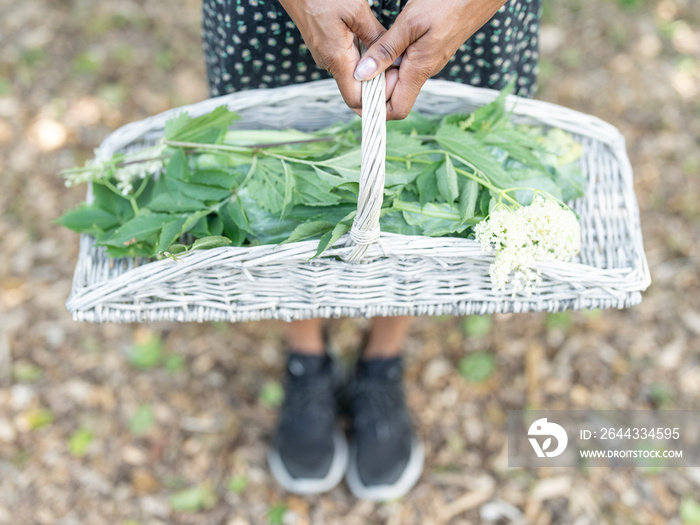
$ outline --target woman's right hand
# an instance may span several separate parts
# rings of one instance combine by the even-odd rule
[[[359,62],[360,58],[356,37],[360,39],[368,48],[387,31],[375,17],[366,0],[279,0],[298,28],[317,65],[326,70],[333,76],[346,103],[354,111],[360,115],[361,101],[361,83],[354,78],[354,72]]]

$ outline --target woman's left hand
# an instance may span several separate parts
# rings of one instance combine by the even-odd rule
[[[369,48],[355,70],[355,79],[360,80],[369,80],[388,68],[401,57],[399,68],[386,71],[387,89],[387,116],[388,120],[405,118],[410,112],[421,88],[427,79],[441,70],[461,45],[499,10],[506,0],[409,0],[392,27]]]

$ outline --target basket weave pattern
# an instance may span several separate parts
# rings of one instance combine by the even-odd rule
[[[232,321],[411,315],[456,315],[599,308],[623,308],[637,304],[651,281],[642,243],[638,206],[624,140],[616,128],[596,118],[554,105],[510,96],[507,103],[515,106],[513,118],[519,122],[562,128],[571,133],[583,146],[581,165],[588,180],[585,197],[569,203],[581,218],[582,250],[574,261],[539,264],[543,280],[531,297],[493,291],[488,271],[494,256],[482,253],[479,243],[463,238],[408,236],[382,232],[377,239],[369,206],[380,204],[383,169],[366,179],[364,162],[360,193],[367,187],[366,202],[359,204],[358,216],[367,216],[323,255],[311,261],[319,241],[310,240],[276,246],[228,247],[193,252],[174,260],[151,261],[141,258],[110,259],[89,235],[81,235],[80,253],[67,306],[75,320],[95,322],[196,321]],[[162,137],[164,124],[171,116],[185,110],[192,116],[202,115],[225,103],[242,117],[234,126],[240,129],[296,129],[311,131],[355,116],[344,104],[332,79],[289,87],[236,93],[180,108],[122,127],[107,138],[98,151],[98,160],[119,151],[134,151],[154,144]],[[493,100],[498,92],[444,81],[429,80],[424,87],[413,109],[435,115],[470,111]],[[368,140],[363,122],[363,148]]]

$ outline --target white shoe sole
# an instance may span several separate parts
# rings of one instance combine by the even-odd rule
[[[336,487],[340,482],[345,474],[348,462],[348,447],[346,439],[342,431],[337,427],[333,433],[334,451],[334,456],[327,474],[324,478],[294,478],[286,468],[277,450],[269,447],[267,453],[267,457],[270,470],[277,481],[283,488],[289,492],[301,495],[317,494],[329,491]]]
[[[354,443],[350,445],[350,459],[345,480],[350,490],[356,498],[373,501],[386,501],[400,498],[407,494],[415,485],[422,474],[424,463],[424,448],[422,443],[415,435],[412,440],[411,455],[404,471],[398,480],[391,484],[364,486],[357,469],[357,450]]]

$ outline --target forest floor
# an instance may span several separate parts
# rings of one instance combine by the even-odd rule
[[[426,447],[426,469],[415,490],[399,501],[376,504],[355,500],[343,484],[328,494],[306,498],[288,495],[270,478],[264,450],[276,417],[284,355],[280,323],[212,324],[95,325],[75,323],[65,309],[78,249],[78,237],[51,222],[84,197],[84,188],[66,189],[56,172],[83,162],[113,128],[207,96],[199,31],[198,0],[160,2],[63,0],[0,1],[0,399],[0,525],[290,524],[470,524],[485,523],[578,524],[700,524],[700,468],[508,468],[505,411],[525,406],[559,409],[700,408],[700,13],[695,0],[546,0],[541,39],[542,60],[539,98],[598,116],[618,127],[625,136],[634,172],[645,244],[653,282],[640,305],[623,311],[498,315],[487,318],[417,318],[405,347],[407,396]],[[335,352],[351,356],[370,323],[347,319],[328,322]],[[472,382],[459,373],[459,360],[479,350],[495,359],[495,372],[484,381]]]

